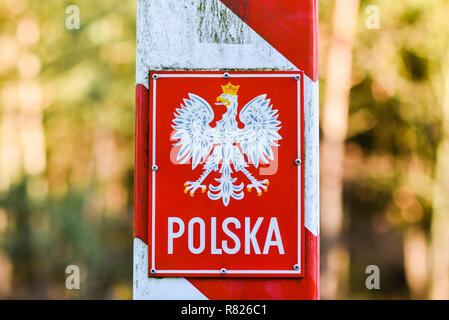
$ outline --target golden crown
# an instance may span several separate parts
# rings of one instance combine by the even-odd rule
[[[240,85],[235,86],[231,84],[231,82],[230,81],[227,85],[221,86],[223,91],[223,94],[233,95],[237,95],[237,92],[240,86]]]

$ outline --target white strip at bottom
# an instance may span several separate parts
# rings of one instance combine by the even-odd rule
[[[208,298],[189,282],[184,278],[148,278],[148,245],[138,238],[134,238],[134,255],[133,290],[134,294],[132,299],[137,300],[207,300]]]

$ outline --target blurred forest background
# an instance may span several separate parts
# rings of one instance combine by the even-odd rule
[[[38,0],[1,0],[0,5],[0,298],[55,299],[75,298],[126,299],[132,298],[132,255],[135,53],[136,1]],[[323,299],[400,298],[449,298],[449,2],[442,0],[365,1],[359,0],[321,0],[320,10],[321,207],[322,265],[321,291]],[[81,290],[65,289],[65,267],[72,264],[81,268]],[[380,290],[367,290],[365,267],[376,264],[380,269]],[[80,30],[68,30],[65,25],[69,4],[80,7],[81,21]],[[376,26],[376,11],[381,23]]]

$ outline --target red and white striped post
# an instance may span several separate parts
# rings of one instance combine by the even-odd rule
[[[134,299],[319,299],[319,148],[317,46],[317,0],[207,0],[175,1],[138,0],[137,17],[136,115],[134,267]],[[296,253],[289,253],[290,245],[284,237],[284,247],[272,248],[262,260],[257,257],[251,258],[259,265],[266,263],[266,268],[258,273],[245,269],[245,255],[241,253],[239,267],[246,270],[220,269],[194,270],[179,265],[181,271],[161,269],[174,269],[170,262],[171,256],[163,255],[157,234],[165,235],[167,224],[161,217],[174,214],[160,209],[166,198],[177,197],[177,190],[168,190],[169,184],[156,188],[156,175],[159,183],[176,174],[167,171],[159,154],[164,151],[159,139],[165,139],[165,127],[171,127],[171,122],[162,123],[164,96],[174,96],[181,86],[194,82],[197,88],[222,84],[223,94],[216,99],[227,106],[230,102],[223,98],[234,94],[240,84],[241,100],[252,85],[255,95],[260,86],[266,85],[271,88],[267,93],[273,104],[279,111],[279,119],[284,127],[280,130],[279,167],[284,150],[298,147],[297,167],[285,165],[285,171],[298,173],[297,188],[293,193],[285,192],[281,202],[292,203],[299,215],[288,218],[298,226],[291,246]],[[240,203],[258,204],[257,199],[276,199],[276,190],[282,190],[274,175],[274,183],[270,183],[269,190],[260,197],[253,193],[226,200],[213,201],[199,191],[188,203],[203,203],[221,212],[237,216]],[[281,213],[271,209],[271,216],[279,214],[279,225],[261,226],[269,238],[268,244],[275,246],[281,242],[275,231],[283,228]],[[285,255],[286,261],[300,261],[289,271],[273,271],[276,260],[283,261]],[[298,118],[287,116],[289,108],[277,106],[283,100],[287,105],[290,93],[293,108],[298,107]],[[203,256],[197,253],[178,257],[181,264],[196,265],[187,259]],[[222,255],[215,260],[224,265],[234,265],[231,255]],[[249,160],[248,170],[241,169],[241,178],[253,169]],[[290,137],[288,131],[297,125],[298,134]],[[198,263],[213,264],[205,255]],[[179,103],[184,98],[194,99],[185,92],[185,97],[180,92]],[[287,77],[294,78],[299,82],[281,82]],[[248,148],[240,141],[238,152]],[[284,256],[277,258],[269,255],[273,252]],[[235,218],[233,227],[240,228],[239,222]],[[169,113],[172,118],[178,103]],[[172,235],[171,241],[182,241]],[[192,165],[183,166],[192,172]],[[241,218],[242,230],[246,221]],[[181,221],[177,235],[181,235]],[[245,117],[240,113],[239,123]],[[199,230],[202,222],[197,219]],[[181,250],[181,243],[175,250]],[[185,227],[187,239],[187,219]],[[187,193],[181,196],[190,198]],[[286,92],[283,99],[282,90]]]

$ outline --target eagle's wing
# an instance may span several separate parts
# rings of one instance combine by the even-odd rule
[[[279,126],[281,122],[277,120],[278,116],[278,110],[274,109],[272,105],[270,107],[270,99],[266,99],[266,93],[253,99],[244,106],[239,115],[239,119],[246,125],[243,129],[239,129],[237,135],[237,142],[239,143],[242,150],[247,156],[249,161],[257,168],[260,162],[265,163],[269,163],[269,161],[274,159],[272,150],[272,146],[277,146],[279,145],[275,142],[282,139],[278,132],[281,127]]]
[[[206,100],[194,94],[189,93],[189,99],[184,99],[182,105],[175,111],[172,128],[176,130],[172,138],[180,140],[173,145],[181,147],[177,156],[177,161],[182,159],[180,163],[187,163],[191,158],[193,169],[199,164],[205,161],[212,149],[215,138],[215,129],[211,128],[209,124],[214,120],[214,113],[211,107]]]

